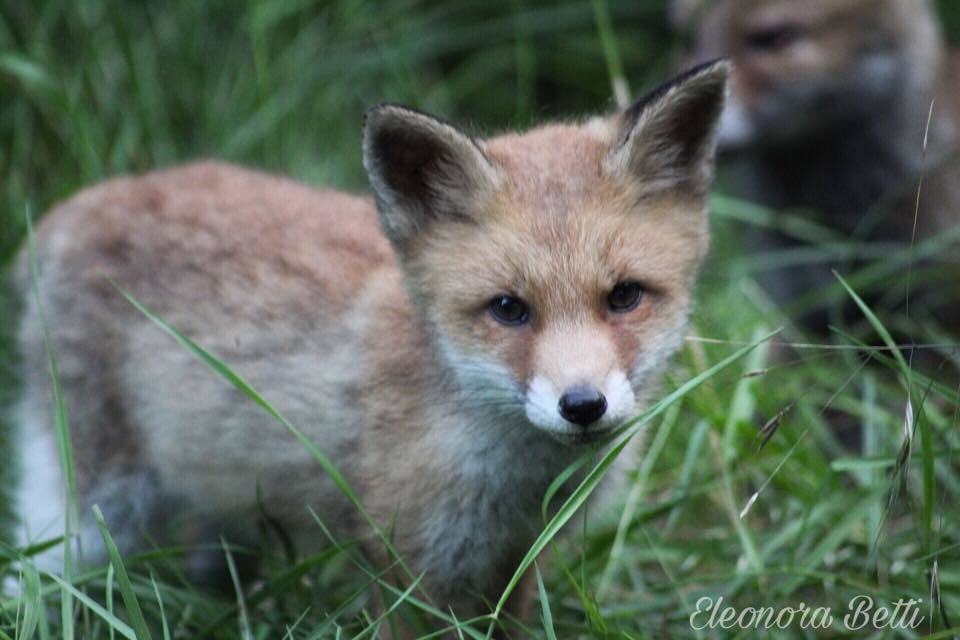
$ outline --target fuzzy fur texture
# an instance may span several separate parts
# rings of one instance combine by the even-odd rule
[[[343,495],[287,431],[151,324],[117,294],[105,274],[236,370],[334,460],[378,523],[394,532],[394,543],[436,602],[468,617],[495,599],[541,527],[540,502],[551,481],[603,434],[640,410],[681,338],[695,275],[708,246],[705,196],[727,69],[722,63],[701,68],[653,97],[644,108],[586,125],[558,124],[482,141],[420,113],[391,105],[371,110],[365,124],[365,159],[380,212],[370,199],[314,189],[283,179],[210,161],[106,182],[79,193],[47,215],[37,233],[42,292],[71,419],[82,514],[98,501],[126,549],[138,546],[138,532],[165,524],[178,542],[204,542],[224,529],[244,531],[262,506],[306,548],[324,541],[307,508],[320,515],[338,538],[364,540],[371,556],[386,561],[382,550]],[[48,384],[37,305],[29,301],[20,334],[27,372],[24,425],[27,442],[48,430]],[[607,418],[585,428],[558,419],[557,398],[570,384],[601,386],[611,402]],[[531,323],[515,327],[498,324],[485,309],[490,298],[503,293],[522,297],[531,308]],[[647,289],[638,309],[615,315],[602,305],[611,287],[623,279],[642,281]],[[664,152],[664,166],[656,167],[650,148]]]
[[[47,426],[52,422],[48,419],[38,422],[24,402],[14,416],[22,431],[16,451],[21,471],[21,479],[15,501],[15,509],[21,516],[21,523],[17,531],[16,543],[20,548],[46,541],[63,534],[64,529],[66,484],[61,474],[57,446],[51,430]],[[38,568],[47,571],[58,571],[62,569],[62,553],[58,547],[41,557]]]

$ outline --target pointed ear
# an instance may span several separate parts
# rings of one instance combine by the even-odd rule
[[[709,190],[713,175],[717,125],[724,105],[730,64],[722,60],[697,66],[643,97],[616,117],[618,132],[614,146],[604,160],[604,169],[610,176],[639,185],[643,192],[654,192],[666,189],[682,189],[691,195],[702,196]]]
[[[497,187],[498,173],[476,141],[453,126],[416,110],[394,105],[380,105],[367,110],[364,120],[363,161],[373,189],[386,233],[398,248],[436,220],[445,219],[468,221],[476,202]]]

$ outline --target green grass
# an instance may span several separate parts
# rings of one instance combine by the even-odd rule
[[[923,598],[927,623],[916,636],[960,626],[960,482],[956,333],[925,316],[921,300],[908,318],[892,306],[865,307],[823,345],[789,326],[772,341],[798,343],[791,351],[769,343],[749,348],[786,321],[754,281],[758,269],[789,257],[744,255],[738,242],[749,226],[769,224],[771,212],[717,194],[714,203],[714,251],[702,280],[693,326],[656,403],[622,437],[646,429],[649,445],[630,480],[621,517],[561,542],[552,538],[558,524],[581,506],[606,461],[590,461],[596,472],[543,529],[536,604],[528,621],[500,621],[514,636],[620,638],[696,636],[687,619],[703,595],[739,606],[825,605],[842,612],[852,595],[867,594],[879,599]],[[8,263],[25,238],[24,211],[41,211],[85,184],[116,173],[144,170],[200,156],[217,156],[327,185],[364,190],[359,151],[361,112],[379,101],[401,101],[469,124],[481,134],[557,116],[576,116],[612,107],[611,73],[622,74],[635,93],[668,75],[674,47],[660,3],[493,0],[457,2],[272,0],[135,3],[0,0],[0,268]],[[264,532],[268,568],[259,582],[222,593],[202,589],[183,578],[176,565],[182,549],[152,550],[79,575],[57,577],[25,571],[25,597],[0,611],[0,638],[305,638],[370,636],[399,616],[438,620],[468,637],[484,637],[490,620],[460,621],[430,607],[415,589],[404,591],[384,582],[350,541],[338,541],[320,554],[289,559],[272,533]],[[894,281],[908,259],[877,248],[870,264],[847,272],[819,296],[841,302]],[[17,385],[12,336],[18,302],[0,290],[0,404],[14,399]],[[273,407],[221,362],[153,318],[220,376],[270,413]],[[924,349],[936,365],[913,372],[878,337],[948,346]],[[797,219],[789,229],[839,251],[829,232]],[[381,619],[371,604],[373,590],[380,590],[392,615]],[[9,501],[0,497],[0,536],[12,526]],[[13,486],[13,465],[0,464],[0,493]],[[944,251],[944,241],[916,247],[914,256]],[[0,460],[6,459],[10,430],[0,426]],[[959,24],[957,4],[943,4],[949,24]],[[848,434],[862,427],[864,436],[852,446]],[[931,583],[941,598],[931,610]],[[0,552],[0,574],[12,567]],[[222,550],[234,559],[245,550]]]

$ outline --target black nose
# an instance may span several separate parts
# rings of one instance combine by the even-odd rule
[[[596,421],[606,412],[607,404],[604,395],[592,387],[581,387],[568,390],[559,400],[559,410],[562,417],[571,422],[582,426],[586,426]]]

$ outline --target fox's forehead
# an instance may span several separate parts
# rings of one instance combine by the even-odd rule
[[[582,125],[572,124],[556,124],[542,127],[520,134],[510,134],[488,140],[483,143],[488,156],[505,177],[507,190],[516,205],[524,205],[558,212],[583,205],[596,197],[598,193],[608,186],[601,171],[601,165],[604,155],[609,152],[613,139],[612,127],[605,121],[598,118]]]
[[[638,279],[664,290],[686,288],[707,245],[707,227],[701,204],[671,193],[637,200],[635,185],[624,185],[610,179],[602,170],[603,156],[609,152],[613,136],[606,121],[597,120],[583,125],[552,125],[521,134],[499,137],[483,142],[485,151],[506,178],[502,190],[473,213],[474,225],[456,224],[440,230],[427,260],[437,259],[437,271],[452,275],[446,282],[463,284],[466,293],[509,291],[530,296],[557,297],[555,309],[561,299],[582,303],[584,296],[595,296],[623,279]]]
[[[425,270],[443,281],[432,283],[433,288],[467,307],[478,299],[504,292],[523,297],[545,315],[556,317],[582,316],[598,305],[617,282],[634,279],[665,294],[685,295],[708,243],[705,217],[688,202],[667,198],[639,203],[615,195],[608,199],[597,194],[549,208],[509,191],[476,215],[477,224],[449,226],[439,233],[423,260],[435,263]]]

